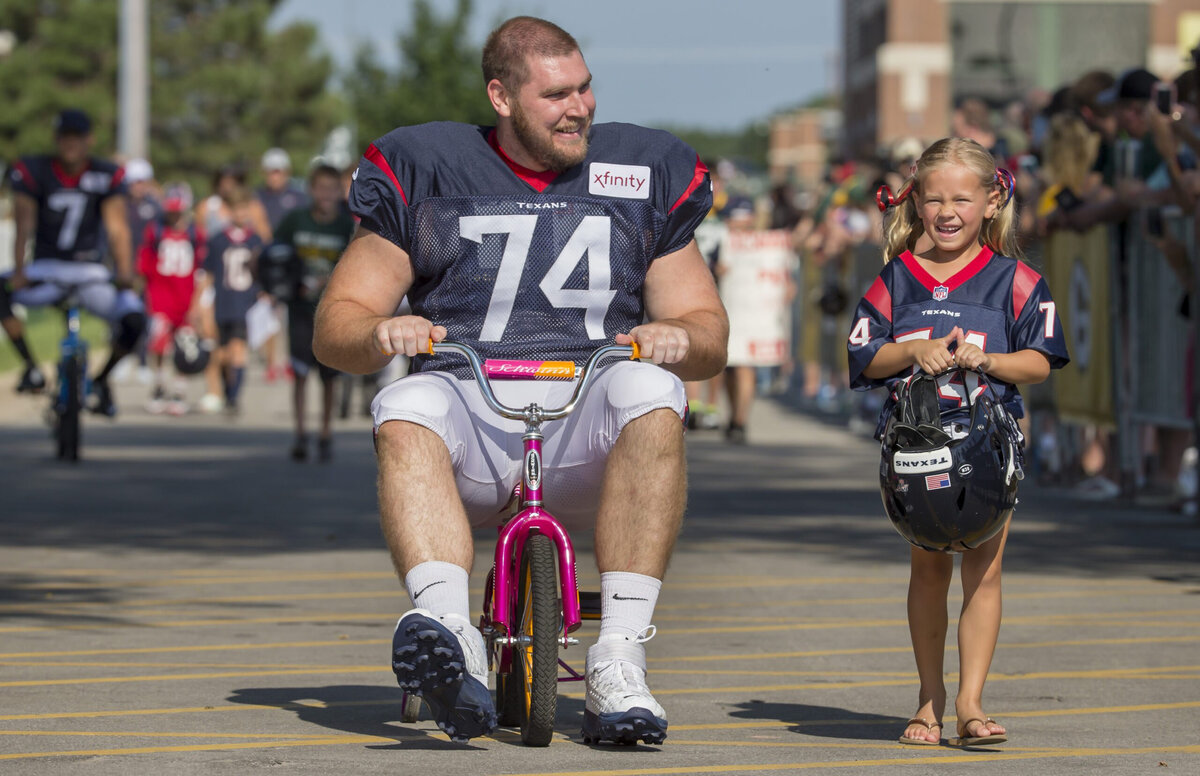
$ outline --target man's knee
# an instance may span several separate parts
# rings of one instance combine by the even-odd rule
[[[115,327],[114,338],[116,344],[119,348],[129,351],[133,349],[146,329],[146,316],[140,312],[130,312],[122,316],[117,322]]]

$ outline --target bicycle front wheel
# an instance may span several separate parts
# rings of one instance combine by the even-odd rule
[[[58,413],[57,432],[58,458],[78,462],[80,439],[80,411],[82,399],[82,365],[77,357],[67,357],[60,363],[60,404],[56,409]]]
[[[527,540],[523,549],[518,592],[516,633],[523,641],[514,651],[514,672],[521,676],[521,736],[523,743],[529,746],[548,746],[552,738],[557,706],[558,653],[561,612],[553,542],[545,535],[533,534]]]

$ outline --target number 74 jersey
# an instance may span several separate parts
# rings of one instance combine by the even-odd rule
[[[857,307],[848,341],[851,387],[860,390],[893,384],[916,371],[917,367],[879,381],[862,374],[885,343],[944,337],[959,326],[967,340],[988,353],[1007,353],[1030,349],[1043,353],[1055,369],[1069,362],[1062,326],[1044,278],[1020,260],[998,254],[985,247],[967,266],[946,281],[936,281],[908,251],[886,264]],[[945,385],[939,387],[943,411],[966,406],[968,391],[978,390],[978,386]],[[1003,403],[1016,418],[1024,415],[1020,394],[1014,385],[991,380]],[[891,406],[890,400],[885,408],[885,417]]]
[[[624,124],[602,124],[592,127],[585,161],[558,174],[529,171],[506,157],[490,128],[445,122],[397,129],[372,144],[358,165],[349,202],[363,225],[408,252],[416,279],[407,296],[415,313],[447,328],[450,338],[467,342],[488,358],[582,360],[600,343],[643,322],[643,286],[649,266],[656,259],[685,247],[712,205],[707,170],[690,147],[667,133]],[[458,359],[418,358],[416,369],[448,369],[463,377],[469,374]]]

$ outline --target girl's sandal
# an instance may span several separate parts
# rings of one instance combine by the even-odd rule
[[[903,735],[898,738],[899,743],[908,745],[929,746],[936,746],[940,744],[940,731],[938,741],[930,741],[924,738],[908,738]],[[944,726],[939,722],[930,722],[922,718],[912,718],[906,723],[906,727],[916,724],[924,726],[927,730],[931,730],[936,727],[940,730]]]
[[[995,724],[994,719],[973,718],[957,723],[957,737],[949,739],[948,745],[952,747],[969,747],[1004,743],[1009,739],[1003,734],[989,734],[981,736],[971,736],[967,734],[972,723],[989,724]]]

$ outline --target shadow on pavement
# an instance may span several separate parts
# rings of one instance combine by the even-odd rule
[[[393,739],[395,744],[366,746],[372,749],[397,749],[462,750],[476,747],[451,742],[439,731],[401,725],[401,695],[400,688],[357,685],[339,685],[335,686],[283,688],[238,688],[227,700],[236,703],[274,707],[296,713],[297,718],[315,726],[357,735]]]
[[[789,731],[813,736],[857,740],[867,740],[894,741],[903,731],[906,718],[885,715],[860,713],[841,708],[792,703],[782,703],[751,700],[731,706],[729,717],[737,719],[779,721],[789,725]]]

